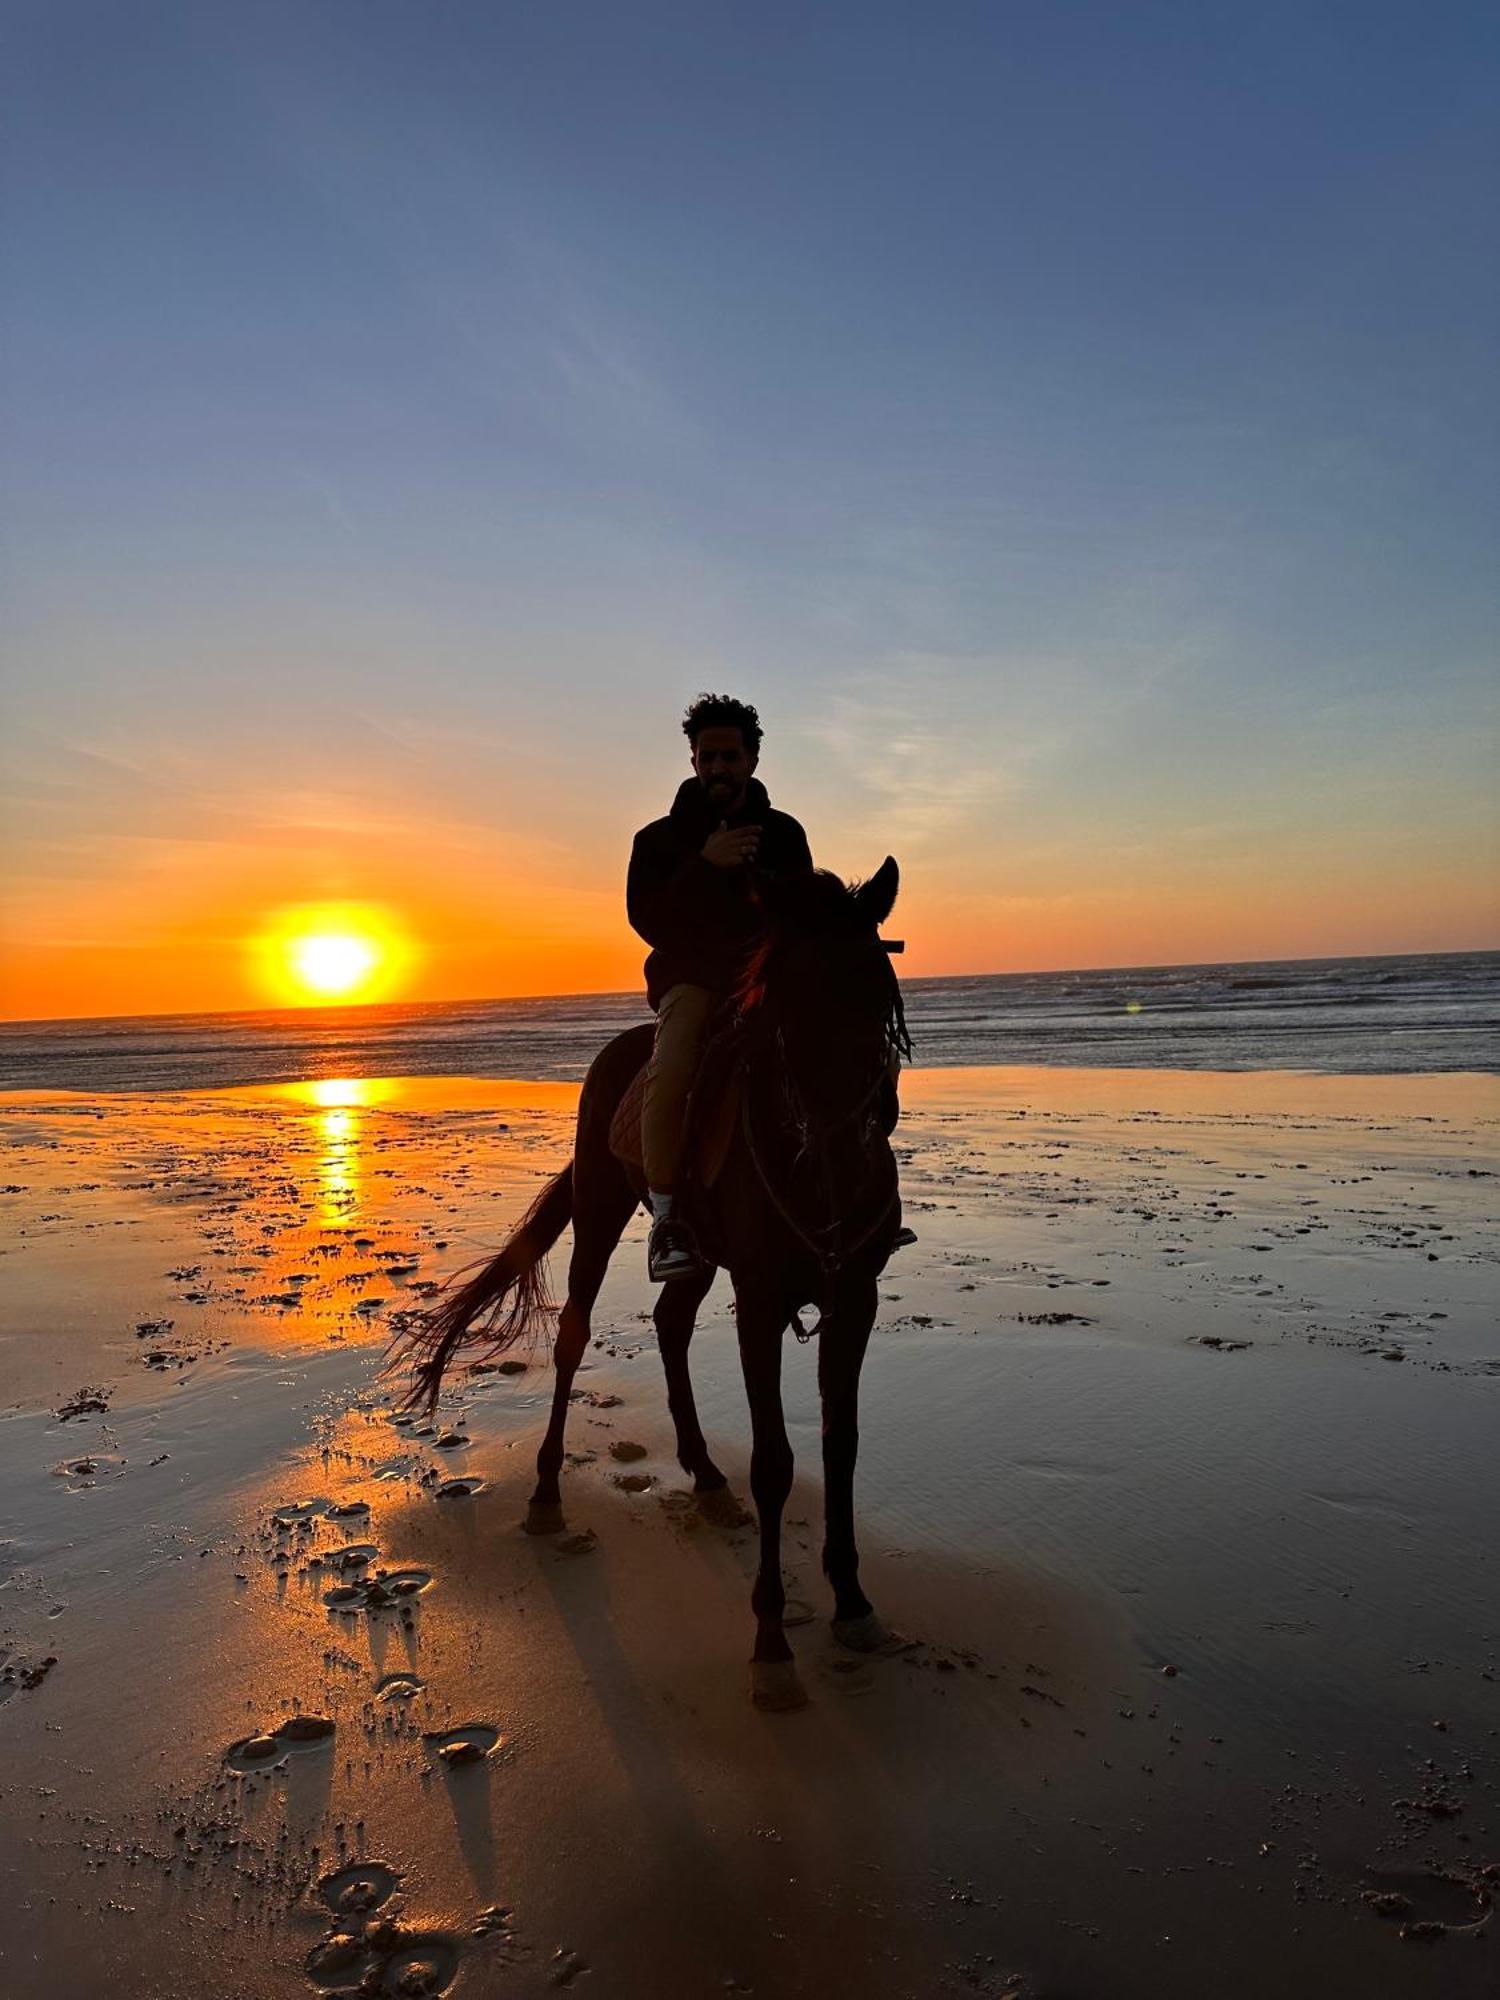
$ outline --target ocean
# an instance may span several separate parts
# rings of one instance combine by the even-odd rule
[[[1500,952],[970,976],[903,981],[916,1067],[1039,1064],[1231,1070],[1271,1069],[1353,1073],[1500,1072]],[[0,1089],[161,1092],[347,1076],[460,1075],[536,1080],[579,1079],[604,1040],[649,1016],[639,993],[425,1004],[0,1024]]]

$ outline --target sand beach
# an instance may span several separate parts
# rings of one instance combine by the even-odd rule
[[[135,1096],[16,1091],[3,1099],[5,1245],[0,1336],[0,1988],[9,1996],[407,1994],[1026,1996],[1476,1996],[1499,1992],[1500,1796],[1498,1085],[1493,1078],[1014,1068],[911,1072],[898,1137],[913,1245],[891,1260],[865,1378],[859,1496],[865,1582],[880,1613],[918,1643],[872,1664],[836,1652],[820,1575],[814,1356],[788,1339],[784,1373],[798,1474],[787,1547],[807,1710],[768,1717],[746,1700],[752,1534],[742,1520],[705,1518],[673,1460],[636,1222],[607,1285],[574,1411],[561,1542],[519,1533],[547,1396],[546,1360],[462,1377],[432,1425],[399,1417],[379,1363],[393,1327],[455,1269],[488,1251],[569,1148],[574,1086],[410,1077]],[[725,1285],[704,1311],[693,1364],[705,1430],[743,1495],[748,1434]]]
[[[1500,811],[1493,427],[1495,28],[1477,7],[419,5],[53,1],[7,14],[0,768],[0,2000],[1500,2000]],[[705,1297],[689,1363],[709,1464],[684,1414],[679,1293],[661,1314],[690,1475],[678,1462],[647,1266],[683,1276],[677,1137],[691,1170],[723,1140],[729,1161],[699,1240],[739,1263],[761,1451],[756,1467],[729,1280]],[[629,1204],[603,1154],[613,1113],[649,1191],[558,1380],[532,1251],[573,1198],[603,1233]],[[841,1271],[840,1337],[817,1343],[782,1337],[791,1493],[770,1372],[777,1300]],[[450,1351],[484,1288],[515,1349]],[[583,1078],[601,1173],[567,1178]],[[425,1331],[435,1407],[414,1409],[412,1349]],[[856,1585],[847,1496],[859,1347]]]

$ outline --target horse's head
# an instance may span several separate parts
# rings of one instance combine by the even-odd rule
[[[762,889],[763,938],[748,963],[739,994],[742,1014],[753,1024],[771,1028],[780,1035],[796,1069],[844,1094],[853,1074],[871,1075],[893,1052],[910,1053],[899,986],[879,929],[894,905],[899,885],[898,864],[889,856],[869,881],[851,886],[826,870],[776,879]]]

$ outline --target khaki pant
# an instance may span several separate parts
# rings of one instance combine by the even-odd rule
[[[648,1187],[661,1194],[673,1191],[682,1149],[684,1113],[716,998],[710,990],[684,982],[667,990],[658,1007],[655,1041],[645,1086],[641,1122],[643,1166]]]

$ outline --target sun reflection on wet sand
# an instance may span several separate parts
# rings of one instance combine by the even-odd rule
[[[320,1108],[331,1109],[363,1108],[387,1102],[393,1093],[393,1080],[372,1078],[323,1078],[287,1084],[281,1087],[284,1094],[295,1100],[300,1099]]]
[[[419,1311],[455,1269],[493,1251],[544,1175],[568,1156],[577,1086],[335,1076],[234,1091],[83,1097],[59,1092],[9,1096],[4,1111],[13,1202],[26,1206],[0,1307],[0,1352],[20,1341],[46,1377],[45,1395],[65,1396],[112,1358],[121,1320],[154,1328],[150,1345],[131,1343],[120,1399],[158,1380],[143,1358],[158,1353],[174,1379],[224,1346],[299,1349],[387,1342],[403,1315]],[[124,1313],[100,1313],[96,1299],[109,1294],[125,1300]],[[82,1267],[98,1284],[80,1288]]]
[[[335,1226],[348,1217],[358,1203],[360,1153],[359,1149],[360,1123],[353,1111],[345,1108],[331,1108],[320,1113],[316,1121],[322,1141],[318,1198],[320,1220],[327,1226]]]
[[[392,1094],[388,1081],[368,1078],[327,1078],[286,1085],[286,1095],[313,1108],[312,1122],[318,1138],[315,1190],[319,1223],[325,1228],[340,1228],[356,1218],[362,1194],[366,1128],[362,1113],[386,1101]]]

